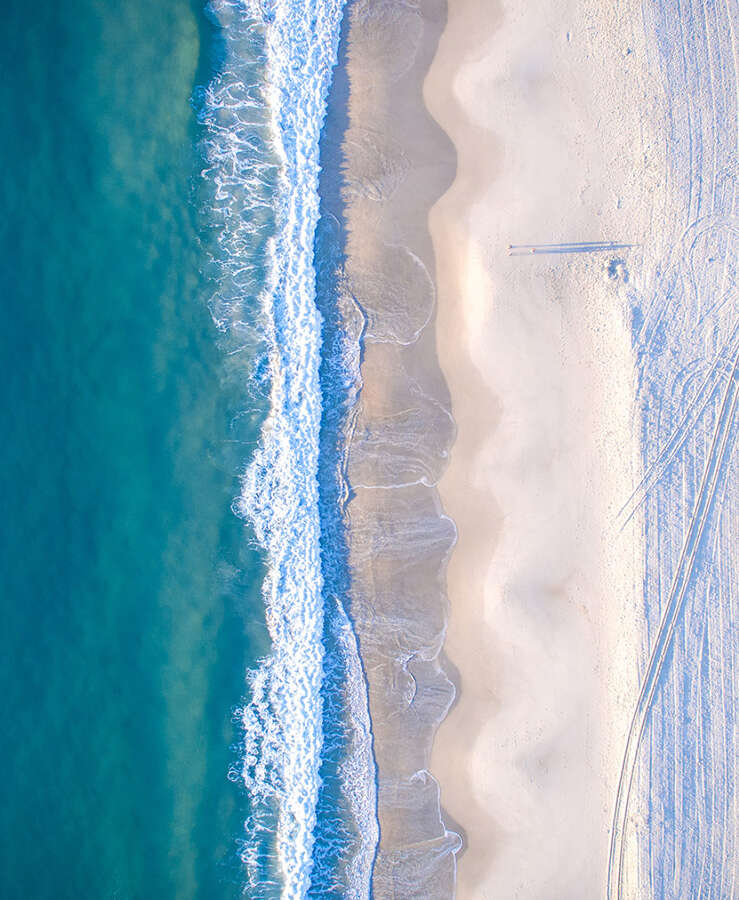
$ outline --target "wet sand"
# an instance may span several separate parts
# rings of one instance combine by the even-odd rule
[[[430,206],[450,187],[455,173],[452,144],[426,110],[421,91],[445,21],[443,0],[399,4],[394,0],[355,0],[347,5],[344,52],[335,78],[346,81],[346,121],[332,123],[341,133],[339,153],[343,175],[336,215],[345,231],[343,274],[348,319],[358,315],[362,331],[361,392],[350,423],[346,470],[350,493],[347,508],[351,595],[349,604],[367,681],[377,770],[380,839],[373,875],[373,897],[404,900],[452,897],[459,836],[441,820],[438,785],[428,772],[433,735],[453,699],[454,689],[439,659],[447,621],[445,566],[456,536],[453,524],[442,511],[436,485],[447,462],[454,431],[449,394],[437,363],[434,328],[436,304],[435,261],[427,221]]]

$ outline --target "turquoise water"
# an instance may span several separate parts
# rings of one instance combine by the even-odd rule
[[[181,898],[238,896],[242,875],[235,844],[246,812],[242,792],[226,778],[238,734],[230,716],[244,692],[244,672],[267,647],[260,591],[262,566],[230,504],[239,491],[238,463],[257,434],[253,423],[240,421],[237,445],[228,423],[244,403],[237,370],[227,367],[206,305],[213,288],[203,276],[202,226],[193,197],[201,162],[195,148],[199,129],[190,101],[195,84],[209,80],[219,37],[195,4],[182,0],[75,0],[62,4],[41,0],[28,11],[20,4],[6,4],[0,33],[0,99],[5,123],[0,151],[0,289],[3,302],[0,466],[4,522],[0,535],[0,696],[3,702],[0,753],[4,773],[0,820],[0,895],[4,898]]]

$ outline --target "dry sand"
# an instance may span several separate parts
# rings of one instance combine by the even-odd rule
[[[444,507],[456,523],[459,538],[448,569],[449,620],[444,651],[457,671],[458,697],[436,736],[431,763],[446,813],[464,829],[465,849],[458,859],[458,900],[515,897],[575,900],[603,896],[615,788],[644,651],[640,619],[641,532],[638,520],[619,532],[616,515],[639,477],[632,423],[633,367],[629,326],[628,283],[639,270],[639,248],[609,252],[508,255],[508,244],[603,240],[647,244],[664,162],[651,116],[639,4],[560,0],[496,3],[491,0],[449,0],[448,21],[424,88],[428,108],[456,145],[457,178],[429,216],[438,280],[437,346],[459,433],[439,489]]]

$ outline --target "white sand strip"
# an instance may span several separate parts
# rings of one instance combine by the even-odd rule
[[[460,697],[437,734],[430,771],[440,780],[443,806],[466,831],[467,846],[458,863],[458,897],[587,900],[603,896],[615,789],[645,650],[641,618],[642,545],[638,515],[620,532],[616,514],[639,480],[637,445],[632,431],[633,375],[627,286],[637,278],[660,203],[661,147],[650,113],[654,87],[648,83],[638,3],[599,4],[583,0],[493,4],[488,0],[450,0],[448,23],[426,85],[426,104],[457,147],[457,180],[431,213],[430,223],[438,267],[438,350],[459,431],[449,468],[441,484],[442,499],[460,534],[449,570],[450,618],[445,650],[459,673]],[[559,252],[509,254],[508,245],[574,244],[599,242],[640,245],[617,249],[570,246]]]

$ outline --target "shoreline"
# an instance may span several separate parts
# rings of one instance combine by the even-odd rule
[[[504,896],[591,898],[604,892],[613,801],[646,642],[639,603],[643,558],[639,517],[619,533],[616,514],[639,479],[638,444],[633,426],[634,388],[628,293],[646,258],[639,247],[610,252],[510,257],[508,244],[584,241],[647,243],[659,190],[660,152],[657,127],[641,109],[653,87],[644,84],[646,48],[629,24],[638,21],[635,7],[618,14],[594,2],[539,3],[525,11],[491,7],[480,0],[449,0],[449,20],[425,85],[425,103],[456,146],[457,178],[429,215],[437,262],[439,361],[449,388],[458,435],[439,487],[444,508],[457,524],[459,539],[448,568],[450,615],[444,651],[459,674],[460,691],[434,742],[430,769],[441,785],[441,804],[467,833],[458,868],[457,897]]]
[[[453,525],[441,509],[436,488],[454,435],[448,393],[436,359],[434,327],[436,309],[435,262],[426,218],[431,205],[451,184],[455,164],[450,144],[423,106],[422,87],[444,23],[444,0],[402,5],[354,0],[345,7],[347,45],[338,79],[345,79],[347,119],[340,136],[342,223],[345,227],[344,288],[348,304],[362,316],[361,387],[348,432],[346,479],[350,495],[346,505],[351,613],[368,688],[377,776],[380,836],[371,885],[375,897],[440,899],[453,895],[459,837],[445,826],[440,811],[438,785],[428,772],[433,734],[453,699],[453,688],[439,658],[446,626],[445,567],[456,536]]]

